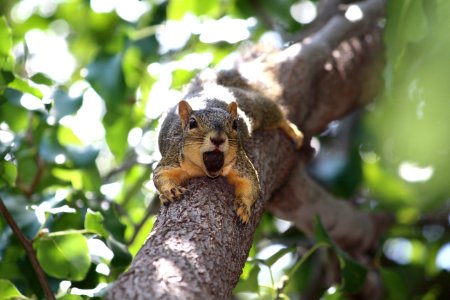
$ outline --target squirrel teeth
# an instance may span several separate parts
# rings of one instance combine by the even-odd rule
[[[224,163],[224,153],[220,151],[211,151],[209,152],[204,152],[203,155],[203,161],[207,171],[208,171],[208,176],[211,177],[216,177],[220,175],[220,172],[223,167]]]

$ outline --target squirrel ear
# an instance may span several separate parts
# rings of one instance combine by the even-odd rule
[[[233,117],[237,117],[237,103],[233,101],[234,102],[231,102],[228,106],[228,111]]]
[[[191,106],[184,100],[183,100],[179,102],[178,107],[178,113],[182,124],[182,128],[185,128],[188,123],[192,110]]]

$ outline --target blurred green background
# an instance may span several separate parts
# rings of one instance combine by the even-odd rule
[[[178,102],[181,88],[202,68],[230,65],[238,50],[252,41],[280,47],[316,17],[317,1],[279,0],[190,1],[136,0],[1,0],[0,6],[0,196],[27,238],[31,240],[40,262],[58,299],[77,299],[103,296],[104,289],[125,270],[151,230],[159,204],[151,178],[152,169],[160,156],[156,148],[159,119],[167,108]],[[450,157],[450,105],[447,100],[450,93],[450,2],[445,0],[388,1],[385,36],[386,64],[383,75],[384,86],[376,100],[363,111],[331,124],[327,130],[313,140],[314,147],[319,150],[310,167],[310,173],[331,192],[359,205],[362,210],[381,212],[393,215],[396,222],[383,237],[374,256],[374,266],[380,272],[385,291],[384,299],[450,299],[450,245],[449,241]],[[254,244],[235,293],[238,299],[298,299],[301,294],[316,294],[323,299],[345,299],[349,284],[358,287],[358,278],[342,274],[348,285],[327,286],[317,275],[327,258],[299,231],[286,222],[265,214],[255,236]],[[0,300],[15,297],[44,297],[23,250],[4,220],[0,217]],[[316,238],[321,244],[331,245],[319,228]],[[331,247],[340,256],[345,256],[339,249]]]

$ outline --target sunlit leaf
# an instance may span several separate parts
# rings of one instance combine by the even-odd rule
[[[106,130],[106,140],[111,151],[119,162],[124,158],[127,149],[127,140],[129,131],[134,127],[133,112],[131,107],[123,107],[121,114],[114,112],[109,112],[105,117],[103,122]]]
[[[9,280],[1,279],[0,280],[0,300],[15,299],[28,299],[28,298],[22,295],[19,291]]]
[[[83,173],[81,170],[77,170],[58,168],[52,168],[52,175],[61,180],[63,180],[69,183],[73,188],[78,189],[83,189]]]
[[[250,292],[259,294],[259,290],[258,277],[260,270],[260,268],[258,264],[254,264],[254,265],[251,270],[248,277],[244,281],[240,281],[234,290],[233,289],[234,293],[245,292]]]
[[[371,189],[374,196],[384,200],[392,205],[397,205],[403,203],[410,203],[415,198],[412,192],[408,186],[400,179],[381,167],[379,162],[372,163],[363,163],[363,173],[367,184]]]
[[[147,220],[141,228],[134,239],[133,243],[129,245],[128,249],[132,256],[134,257],[140,249],[148,237],[149,231],[150,233],[156,220],[156,216],[153,216],[147,219]],[[134,230],[136,230],[135,227]]]
[[[57,138],[61,145],[65,146],[69,145],[76,146],[80,146],[83,144],[82,143],[79,138],[75,135],[71,128],[66,127],[62,125],[61,125],[59,126],[58,127]]]
[[[0,69],[8,70],[12,70],[13,59],[11,54],[12,44],[12,34],[11,30],[8,25],[7,22],[6,18],[4,16],[0,16]]]
[[[99,152],[99,148],[90,145],[84,147],[67,145],[66,147],[62,146],[57,139],[57,135],[55,130],[48,130],[43,135],[39,149],[40,156],[46,161],[50,163],[65,164],[72,165],[73,168],[81,168],[88,167],[92,166]]]
[[[11,162],[5,161],[1,162],[0,163],[0,187],[1,185],[1,181],[2,181],[11,186],[15,186],[16,181],[17,177],[17,166]]]
[[[12,89],[6,89],[3,96],[6,102],[0,104],[0,120],[5,121],[12,130],[17,132],[23,130],[27,127],[29,115],[27,110],[20,105],[20,100],[22,93]]]
[[[46,273],[57,278],[62,279],[77,281],[83,280],[89,269],[91,262],[86,238],[81,233],[68,233],[66,234],[41,237],[34,242],[33,245],[36,250],[38,260],[42,267]]]
[[[142,54],[138,47],[129,47],[125,53],[122,65],[124,74],[124,78],[127,86],[133,88],[137,88],[140,82],[143,75],[143,71],[145,71],[144,65],[141,60]]]
[[[172,74],[173,78],[172,85],[175,89],[179,89],[183,87],[185,85],[195,76],[195,72],[190,71],[182,69],[176,69]]]
[[[86,214],[85,219],[84,225],[87,230],[97,233],[106,239],[109,235],[104,226],[104,219],[103,215],[99,212],[95,212],[90,209],[88,209]]]
[[[102,180],[98,169],[95,164],[94,164],[90,166],[82,169],[82,182],[84,190],[89,191],[98,192],[100,191],[100,187],[102,184]]]
[[[216,0],[210,1],[189,1],[177,0],[173,0],[169,2],[167,13],[168,19],[177,20],[181,19],[186,13],[190,13],[196,15],[208,15],[212,17],[217,17],[220,12],[220,1]]]
[[[41,91],[38,88],[31,86],[27,80],[19,78],[20,77],[15,77],[15,79],[11,82],[8,85],[9,88],[17,90],[21,92],[30,94],[40,99],[42,99],[43,95]]]
[[[60,300],[83,300],[83,297],[78,295],[68,294],[65,295],[56,299]]]
[[[320,299],[325,300],[347,300],[348,298],[337,288],[333,287],[332,290],[332,291],[327,290],[325,292]]]
[[[406,8],[408,11],[404,13],[405,17],[403,28],[405,29],[404,35],[405,33],[405,40],[408,41],[415,42],[420,40],[426,35],[428,27],[427,17],[426,17],[423,6],[423,0],[414,0],[412,1],[405,1],[410,4]]]

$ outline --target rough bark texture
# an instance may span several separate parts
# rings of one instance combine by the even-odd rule
[[[376,228],[371,218],[345,203],[336,201],[308,177],[290,141],[279,131],[257,132],[246,149],[260,176],[262,192],[252,209],[252,216],[248,225],[240,225],[233,209],[234,194],[232,188],[221,178],[214,180],[203,178],[191,180],[187,186],[190,192],[177,202],[160,210],[156,223],[147,241],[135,258],[128,272],[122,275],[106,296],[109,299],[229,299],[237,282],[251,246],[254,232],[263,212],[265,204],[271,199],[269,208],[276,215],[292,221],[307,233],[311,233],[312,215],[319,213],[325,226],[334,240],[343,248],[357,254],[365,251],[375,242]],[[365,104],[372,100],[380,81],[383,58],[381,32],[377,25],[384,12],[384,0],[367,0],[358,3],[364,15],[362,20],[352,23],[345,19],[341,10],[335,10],[334,16],[328,16],[322,26],[311,31],[308,38],[283,50],[250,60],[242,61],[236,68],[250,80],[258,80],[270,95],[275,97],[286,109],[291,120],[299,125],[308,138],[326,128],[328,123]],[[281,86],[280,90],[272,89],[271,80],[276,80]]]

